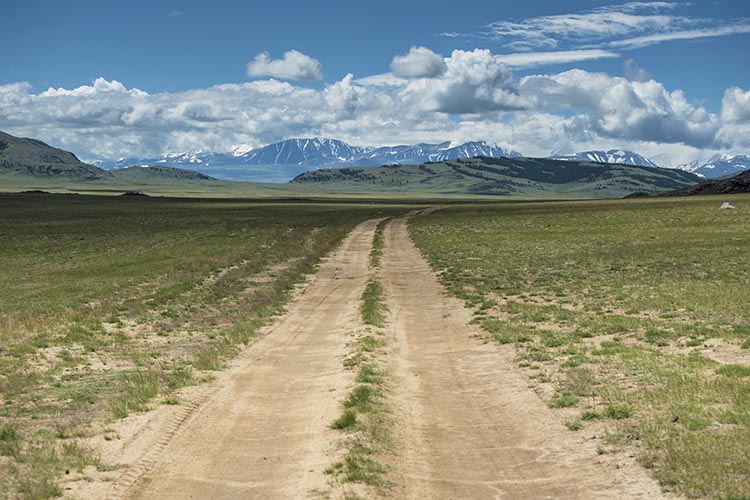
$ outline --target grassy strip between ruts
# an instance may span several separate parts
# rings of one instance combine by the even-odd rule
[[[362,295],[362,302],[360,308],[361,317],[364,324],[379,327],[385,326],[387,307],[383,301],[383,289],[381,283],[375,279],[371,279],[368,283]]]
[[[417,245],[425,251],[447,288],[475,310],[475,320],[500,343],[515,345],[520,366],[525,368],[550,407],[568,417],[568,428],[600,439],[600,454],[634,449],[640,463],[651,471],[665,488],[695,498],[750,499],[750,304],[743,298],[750,287],[747,251],[750,246],[750,226],[746,217],[718,210],[723,197],[660,200],[506,204],[492,206],[451,208],[411,221],[410,228]],[[732,197],[733,204],[746,207],[749,196]]]
[[[373,245],[370,254],[370,266],[373,268],[379,268],[384,248],[384,233],[385,227],[390,221],[390,219],[383,219],[377,226],[373,238]]]
[[[346,491],[345,498],[352,499],[360,498],[363,488],[372,488],[377,495],[386,494],[393,485],[387,478],[388,467],[382,463],[382,456],[393,446],[388,430],[392,425],[392,418],[383,399],[386,380],[386,374],[378,358],[382,355],[385,342],[381,328],[385,326],[387,309],[383,301],[383,292],[381,283],[373,275],[362,295],[361,318],[366,326],[354,336],[349,356],[344,360],[344,368],[356,372],[355,386],[344,401],[342,414],[331,423],[331,427],[348,433],[346,455],[325,471],[339,482],[357,484],[361,490]],[[371,257],[371,266],[375,273],[380,263],[379,259],[383,246],[383,229],[386,221],[382,221],[375,232]]]
[[[0,489],[7,498],[47,498],[60,494],[59,475],[79,481],[110,468],[78,444],[81,439],[102,433],[105,439],[119,439],[108,422],[157,405],[180,403],[175,390],[211,377],[210,373],[257,335],[259,328],[280,311],[296,283],[360,221],[396,212],[388,208],[323,204],[261,203],[219,200],[130,199],[101,197],[24,195],[2,195],[0,203],[0,251],[0,275],[7,279],[0,291]]]

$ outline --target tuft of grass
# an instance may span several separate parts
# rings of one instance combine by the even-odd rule
[[[582,412],[580,419],[585,421],[596,420],[601,418],[601,414],[595,411],[589,410]]]
[[[576,431],[582,429],[583,425],[581,421],[579,420],[573,420],[575,421],[570,421],[565,424],[568,429],[572,431]]]
[[[579,402],[579,398],[574,394],[567,392],[562,393],[558,393],[550,400],[549,405],[552,408],[565,408],[575,406]]]
[[[350,428],[356,424],[357,420],[357,414],[354,409],[348,408],[350,409],[345,409],[341,416],[340,416],[329,425],[333,429],[346,429]]]
[[[355,379],[356,382],[362,384],[368,384],[379,385],[383,383],[383,373],[380,369],[375,366],[371,364],[365,364],[361,366],[356,378]]]
[[[21,439],[16,426],[12,424],[4,424],[0,429],[0,456],[17,457],[20,451]]]
[[[605,407],[603,413],[605,417],[618,420],[632,417],[635,413],[635,409],[631,406],[627,404],[612,404]]]
[[[366,484],[370,486],[381,487],[386,484],[383,479],[386,469],[378,460],[374,458],[372,450],[364,446],[356,446],[345,456],[340,468],[343,479],[345,482]]]
[[[387,307],[383,300],[383,289],[381,284],[375,280],[370,280],[367,285],[362,295],[362,302],[360,308],[361,317],[364,324],[379,327],[385,327]]]
[[[160,384],[160,378],[157,372],[150,370],[141,370],[125,374],[122,378],[121,388],[118,396],[112,405],[112,413],[115,418],[125,418],[133,412],[139,412],[148,409],[148,403],[159,394]]]
[[[353,391],[349,395],[344,402],[344,407],[348,409],[355,409],[364,412],[370,408],[374,401],[380,394],[380,390],[371,385],[363,384],[355,387]]]
[[[741,378],[750,376],[750,366],[734,364],[728,364],[723,366],[716,370],[716,373],[728,377]]]

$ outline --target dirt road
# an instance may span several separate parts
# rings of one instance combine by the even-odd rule
[[[511,352],[481,341],[482,332],[468,324],[472,317],[459,300],[447,296],[408,234],[406,217],[392,221],[385,230],[385,249],[379,275],[391,313],[385,333],[390,345],[384,361],[388,367],[387,403],[394,416],[394,454],[391,458],[392,498],[446,499],[519,498],[660,498],[658,486],[636,467],[613,470],[598,463],[595,444],[583,442],[569,431],[528,387],[528,380],[516,370]],[[361,224],[322,265],[310,284],[263,338],[244,351],[226,373],[219,374],[216,381],[199,389],[191,403],[169,417],[164,406],[138,420],[140,428],[105,458],[128,466],[115,483],[74,492],[78,498],[178,499],[311,498],[331,489],[325,471],[340,455],[341,432],[327,427],[341,413],[341,403],[353,384],[353,375],[342,366],[351,332],[360,327],[359,300],[371,272],[367,266],[377,220]]]
[[[175,435],[158,456],[150,460],[152,466],[123,490],[122,497],[136,499],[181,499],[304,498],[313,490],[326,488],[328,478],[322,471],[332,463],[337,434],[327,426],[340,412],[340,403],[353,375],[343,369],[341,359],[346,351],[347,334],[359,322],[358,303],[367,278],[369,253],[376,221],[369,221],[357,227],[336,252],[322,265],[305,292],[266,336],[242,354],[226,379]]]
[[[395,343],[390,372],[394,378],[393,407],[400,420],[400,430],[397,437],[402,456],[397,467],[398,498],[471,499],[660,498],[659,488],[637,467],[616,474],[598,463],[595,444],[579,442],[528,387],[528,380],[518,372],[511,352],[480,341],[485,335],[476,327],[470,326],[471,314],[458,299],[447,296],[428,264],[409,238],[406,217],[394,221],[387,227],[381,277],[390,311],[390,335]]]

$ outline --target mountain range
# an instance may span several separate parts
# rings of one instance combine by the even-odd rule
[[[123,158],[113,161],[97,161],[91,162],[102,168],[110,170],[135,165],[159,165],[194,168],[199,167],[214,167],[248,165],[274,165],[307,167],[311,169],[327,167],[358,166],[375,166],[393,164],[417,164],[478,156],[495,157],[519,157],[520,153],[479,141],[453,145],[450,141],[434,144],[421,143],[414,145],[404,145],[380,147],[365,147],[353,146],[337,139],[319,138],[290,139],[253,149],[243,145],[235,146],[230,153],[215,153],[200,151],[195,151],[180,153],[167,153],[159,157],[145,158]]]
[[[38,140],[18,138],[0,131],[0,172],[13,172],[56,175],[79,179],[111,178],[112,171],[129,166],[152,166],[184,168],[227,180],[243,180],[271,182],[285,182],[306,171],[322,168],[403,164],[422,164],[477,157],[498,158],[518,158],[520,153],[478,141],[455,145],[450,142],[379,147],[364,147],[352,146],[340,140],[320,138],[284,140],[258,149],[239,144],[228,153],[214,153],[199,151],[180,153],[169,153],[153,158],[122,158],[112,162],[102,161],[91,165],[80,160],[72,153],[52,147]],[[718,178],[750,170],[750,155],[716,155],[704,160],[676,166],[666,154],[650,159],[632,151],[614,149],[606,151],[591,150],[577,153],[553,155],[550,159],[636,166],[657,167],[655,159],[660,159],[669,167],[690,172],[706,178]]]
[[[736,174],[736,173],[750,170],[750,156],[746,155],[738,155],[718,154],[711,157],[706,160],[693,162],[677,167],[683,170],[697,174],[710,179]]]
[[[491,154],[499,151],[483,143],[469,143],[458,146],[448,144],[404,146],[389,148],[359,149],[349,148],[346,144],[320,140],[301,140],[271,147],[234,152],[250,161],[279,161],[303,163],[320,157],[335,158],[411,158],[425,156],[431,160],[415,165],[392,164],[379,167],[350,167],[317,169],[296,165],[297,177],[283,189],[285,193],[410,193],[508,195],[574,198],[610,198],[636,193],[655,193],[695,185],[700,178],[694,174],[672,169],[598,163],[586,161],[515,157],[492,157],[452,158],[474,154]],[[225,193],[250,184],[219,182],[203,173],[162,165],[127,167],[110,171],[82,162],[73,154],[33,139],[23,139],[0,133],[0,184],[20,188],[53,189],[113,192],[140,190],[175,193]],[[289,169],[288,165],[258,165],[247,164],[240,168],[253,171]],[[168,158],[189,162],[194,169],[200,156],[173,155]],[[265,188],[270,192],[278,192],[278,188]]]
[[[166,153],[158,157],[140,158],[134,157],[122,158],[113,161],[103,160],[91,162],[107,171],[133,165],[158,165],[193,169],[228,179],[245,180],[285,181],[307,170],[353,166],[375,166],[397,164],[418,164],[476,157],[509,158],[522,156],[519,152],[477,141],[455,144],[450,142],[374,147],[352,146],[340,140],[325,138],[310,138],[306,139],[289,139],[258,148],[241,145],[236,146],[228,153],[216,153],[199,150],[175,153]],[[550,159],[652,167],[677,168],[708,178],[714,178],[733,174],[750,168],[750,155],[716,155],[704,160],[678,165],[668,154],[662,154],[648,158],[633,151],[618,149],[607,150],[594,150],[565,154],[553,154]],[[243,167],[247,166],[257,166],[256,173]],[[284,167],[269,170],[269,166]]]

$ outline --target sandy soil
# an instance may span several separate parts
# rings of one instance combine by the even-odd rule
[[[191,389],[180,407],[161,407],[146,415],[126,418],[111,431],[121,438],[99,444],[105,463],[122,463],[126,467],[112,476],[113,481],[80,482],[66,495],[78,498],[176,499],[315,498],[330,492],[330,478],[323,471],[341,456],[342,433],[327,427],[341,412],[341,402],[353,384],[353,375],[342,366],[351,332],[362,327],[357,306],[369,275],[369,254],[377,219],[361,224],[325,262],[285,315],[271,326],[267,335],[247,349],[212,383]],[[407,233],[407,218],[399,218],[387,225],[385,250],[379,274],[389,307],[388,391],[386,400],[397,422],[390,475],[396,484],[390,491],[393,498],[443,499],[518,498],[662,498],[657,484],[631,460],[614,462],[597,454],[597,443],[566,430],[560,418],[530,389],[527,377],[514,365],[512,349],[486,342],[486,335],[470,324],[471,314],[459,300],[448,296]]]
[[[118,431],[130,435],[104,459],[128,465],[126,471],[109,487],[83,488],[73,495],[86,498],[177,499],[304,498],[316,489],[326,489],[328,478],[322,471],[336,459],[338,434],[327,427],[340,413],[340,403],[351,383],[352,374],[343,369],[341,359],[345,354],[350,331],[359,325],[359,299],[366,283],[372,237],[378,221],[374,220],[359,225],[337,251],[324,262],[304,292],[289,308],[288,313],[274,324],[268,334],[243,352],[227,373],[219,374],[216,381],[197,391],[190,403],[165,416],[168,409],[160,408],[146,419],[142,417]]]
[[[390,327],[395,346],[390,371],[393,377],[393,411],[400,420],[397,438],[402,454],[396,466],[399,487],[395,495],[399,498],[471,499],[540,498],[662,498],[659,487],[636,464],[618,464],[619,469],[600,463],[594,442],[586,442],[566,429],[563,424],[528,386],[528,379],[514,366],[512,350],[481,341],[484,335],[479,328],[470,326],[471,314],[460,301],[447,295],[421,254],[409,238],[406,218],[391,222],[385,233],[385,246],[381,276],[391,314]]]

